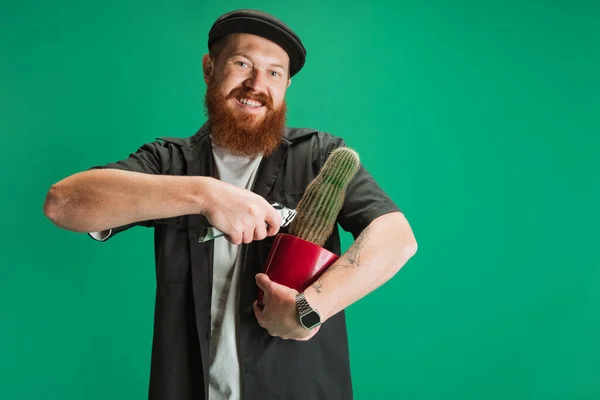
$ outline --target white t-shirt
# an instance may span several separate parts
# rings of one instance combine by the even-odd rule
[[[241,269],[239,253],[241,246],[232,244],[223,237],[214,239],[213,285],[212,291],[211,314],[212,332],[210,344],[209,396],[210,400],[237,400],[241,399],[240,386],[240,378],[237,342],[237,328],[236,324],[238,308],[239,290],[239,281],[241,274]],[[258,168],[262,157],[260,156],[253,159],[233,156],[223,149],[212,145],[216,171],[218,179],[242,188],[252,189]]]

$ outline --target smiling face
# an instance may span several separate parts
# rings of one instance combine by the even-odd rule
[[[287,53],[277,44],[259,36],[248,34],[235,34],[227,37],[213,47],[210,55],[205,55],[203,59],[204,77],[207,87],[205,103],[211,126],[213,138],[218,145],[226,148],[236,155],[254,156],[260,154],[269,155],[280,143],[284,130],[286,118],[286,109],[285,96],[287,88],[291,82],[289,76],[289,58]]]

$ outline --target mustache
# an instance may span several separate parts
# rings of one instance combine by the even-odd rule
[[[273,107],[271,98],[264,93],[260,92],[256,92],[249,88],[239,87],[234,89],[227,95],[226,100],[233,98],[245,98],[251,100],[257,101],[265,105],[266,108],[272,111]]]

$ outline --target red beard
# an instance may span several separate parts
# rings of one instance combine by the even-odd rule
[[[248,88],[240,87],[233,90],[224,98],[217,85],[209,85],[206,90],[205,105],[211,128],[211,133],[215,144],[228,150],[233,154],[239,156],[254,157],[262,153],[265,158],[269,155],[280,145],[284,132],[286,120],[286,105],[285,100],[278,109],[274,109],[271,99],[263,93],[257,93]],[[232,98],[244,98],[258,101],[262,103],[266,109],[264,117],[242,112],[234,112],[226,101]]]

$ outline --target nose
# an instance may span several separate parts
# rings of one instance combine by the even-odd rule
[[[247,87],[252,89],[256,92],[264,92],[265,86],[265,78],[261,71],[254,69],[249,75],[244,84]]]

